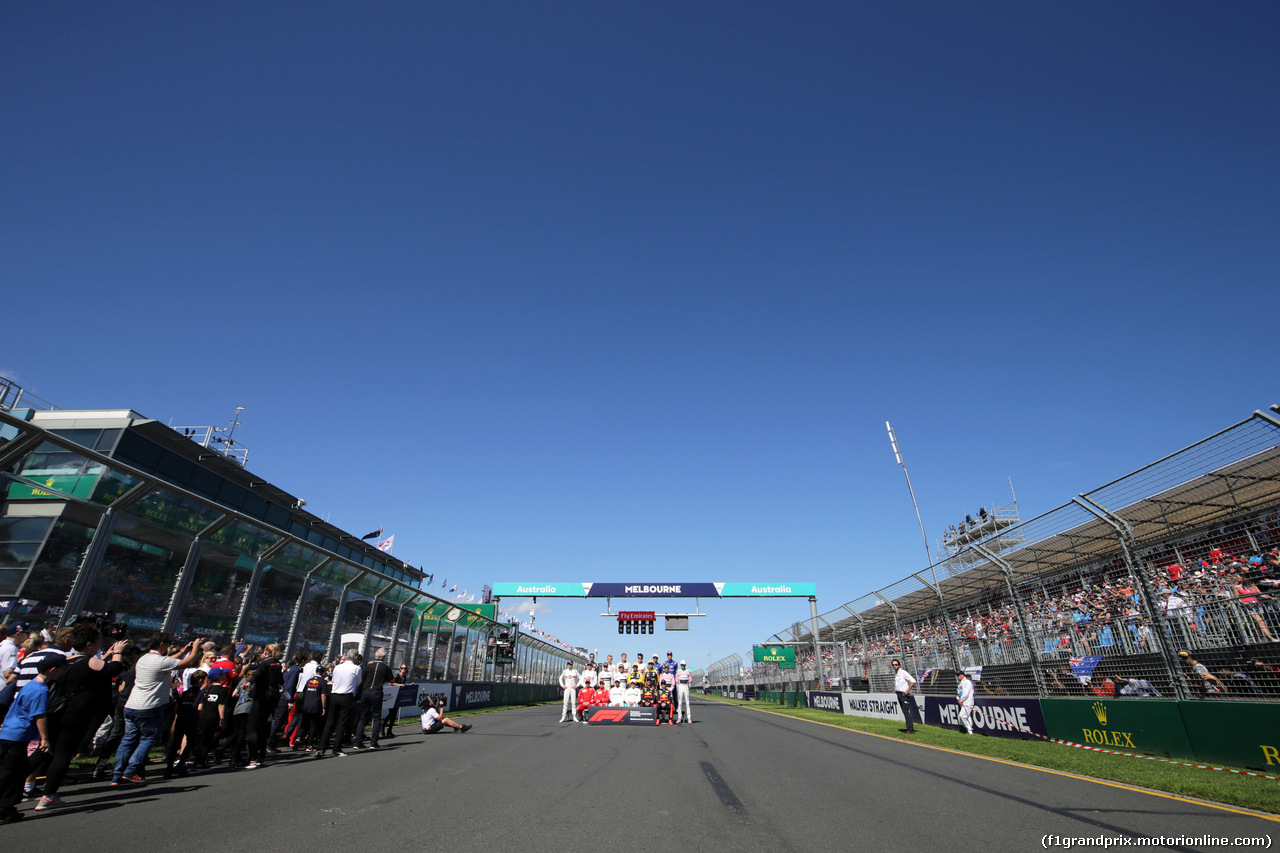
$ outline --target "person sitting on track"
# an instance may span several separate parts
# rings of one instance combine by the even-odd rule
[[[469,724],[459,724],[444,716],[445,701],[440,699],[430,706],[422,718],[421,724],[424,734],[433,734],[447,726],[460,733],[470,730],[473,726]]]

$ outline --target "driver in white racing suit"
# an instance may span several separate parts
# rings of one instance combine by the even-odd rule
[[[566,667],[559,676],[559,685],[564,693],[561,723],[580,720],[577,714],[577,690],[582,676],[573,666],[572,661],[566,661]]]
[[[690,690],[692,678],[692,674],[687,668],[686,662],[682,660],[675,674],[676,689],[675,706],[677,722],[692,724],[690,706]]]

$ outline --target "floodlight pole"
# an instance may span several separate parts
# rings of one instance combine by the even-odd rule
[[[917,517],[926,551],[928,564],[933,572],[934,585],[937,585],[936,567],[934,566],[926,534],[907,468],[894,432],[889,422],[886,420],[886,427],[891,441],[891,445],[897,462],[902,468]]]

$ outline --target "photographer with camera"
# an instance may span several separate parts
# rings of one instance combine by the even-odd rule
[[[202,638],[196,638],[183,648],[185,655],[181,659],[168,656],[171,639],[169,634],[161,632],[152,636],[147,653],[141,657],[135,666],[134,686],[124,709],[125,731],[118,750],[111,785],[116,786],[146,782],[142,775],[148,752],[159,739],[164,724],[166,708],[170,701],[172,692],[171,677],[174,670],[189,666],[200,658]]]

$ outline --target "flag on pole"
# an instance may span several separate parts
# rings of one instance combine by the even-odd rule
[[[380,537],[383,531],[383,527],[380,526],[378,529],[360,538],[364,540],[376,539],[378,537]]]
[[[386,539],[378,543],[377,548],[379,550],[389,554],[392,550],[394,539],[394,534]]]

